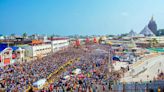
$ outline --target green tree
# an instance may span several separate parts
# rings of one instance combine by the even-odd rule
[[[51,39],[56,36],[53,34],[50,36]]]
[[[4,36],[4,39],[7,39],[7,36]]]
[[[152,47],[156,47],[158,43],[157,39],[156,38],[152,38],[150,41],[150,46]]]
[[[12,39],[15,38],[15,34],[13,33],[10,35]]]
[[[107,35],[107,37],[114,37],[114,35]]]
[[[122,37],[124,37],[128,35],[128,33],[124,33],[126,34],[121,34]]]
[[[13,33],[9,36],[15,37],[15,34]]]
[[[164,29],[159,29],[157,32],[157,36],[161,36],[164,35]]]

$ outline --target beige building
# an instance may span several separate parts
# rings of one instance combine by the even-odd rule
[[[50,53],[51,53],[51,44],[49,43],[41,43],[43,44],[31,45],[24,47],[25,51],[26,49],[25,53],[26,57],[32,57],[30,58],[36,57],[40,57],[45,56]]]
[[[164,36],[151,36],[153,37],[149,37],[139,38],[136,40],[135,41],[136,44],[143,47],[151,47],[150,44],[151,44],[151,40],[156,39],[157,43],[156,46],[159,47],[164,47]]]
[[[56,52],[63,49],[68,47],[70,43],[69,44],[69,39],[67,38],[53,38],[55,39],[51,39],[51,47],[52,45],[51,49],[52,47],[52,52]]]

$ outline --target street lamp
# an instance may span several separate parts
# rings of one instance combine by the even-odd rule
[[[108,66],[110,63],[109,70],[110,68],[110,72],[112,72],[112,49],[111,51],[112,47],[111,45],[113,44],[110,42],[106,43],[109,45],[109,49],[108,62]]]
[[[111,75],[109,76],[113,75],[113,66],[112,61],[113,61],[112,57],[113,57],[112,44],[111,42],[106,43],[109,45],[109,51],[108,55],[109,53],[108,58],[108,62],[109,72]],[[116,83],[116,79],[114,77],[113,82],[115,85]]]

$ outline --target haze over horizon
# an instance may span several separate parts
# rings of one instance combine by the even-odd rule
[[[127,33],[132,29],[138,33],[146,26],[153,15],[159,29],[164,28],[164,8],[163,3],[164,5],[164,0],[0,0],[0,34],[8,35],[13,33],[17,34],[21,34],[25,32],[28,34],[32,34],[36,33],[41,34],[47,34],[68,35],[72,35],[76,34],[83,35],[97,35],[116,34]]]

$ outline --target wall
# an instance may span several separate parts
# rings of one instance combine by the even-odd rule
[[[42,44],[40,45],[32,46],[33,52],[33,56],[44,55],[45,55],[51,52],[51,44]]]
[[[55,52],[62,49],[63,48],[67,47],[69,45],[69,41],[67,40],[55,40],[51,42],[52,47],[52,51]]]
[[[27,46],[23,49],[27,50],[25,52],[25,56],[30,57],[35,57],[39,55],[45,55],[51,52],[51,44],[40,44],[38,45],[31,46]]]

